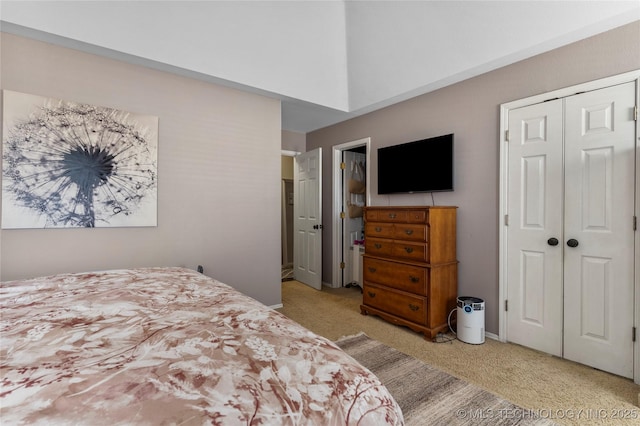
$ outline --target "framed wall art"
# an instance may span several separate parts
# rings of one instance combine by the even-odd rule
[[[158,117],[5,90],[3,96],[2,208],[2,229],[157,226],[157,171]]]

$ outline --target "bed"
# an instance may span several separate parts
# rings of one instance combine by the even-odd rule
[[[395,400],[375,376],[331,342],[225,284],[189,269],[177,268],[144,268],[103,272],[63,274],[42,278],[2,283],[0,295],[0,380],[0,414],[3,424],[161,425],[165,424],[264,425],[403,425],[402,414]]]

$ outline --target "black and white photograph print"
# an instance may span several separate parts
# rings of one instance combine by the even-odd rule
[[[157,171],[158,117],[128,112],[110,108],[3,90],[2,193],[2,229],[157,226]]]

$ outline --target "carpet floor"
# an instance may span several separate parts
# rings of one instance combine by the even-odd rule
[[[340,339],[336,342],[342,349],[379,377],[396,400],[403,412],[407,426],[448,425],[502,425],[543,426],[554,425],[551,420],[540,418],[534,411],[524,409],[478,387],[370,338],[365,333]]]
[[[282,282],[282,295],[283,307],[279,311],[311,330],[333,341],[363,332],[371,338],[488,391],[519,406],[529,409],[545,410],[546,415],[559,425],[640,425],[640,409],[637,405],[640,387],[630,380],[520,346],[488,339],[482,345],[471,345],[455,340],[441,339],[446,343],[433,343],[407,328],[390,324],[377,317],[361,315],[359,307],[363,297],[358,288],[324,288],[320,292],[296,281]]]

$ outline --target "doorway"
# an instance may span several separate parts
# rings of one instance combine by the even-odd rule
[[[501,209],[504,214],[501,230],[501,299],[505,301],[501,311],[501,338],[625,377],[634,377],[635,323],[634,292],[638,285],[634,277],[636,243],[634,198],[637,191],[635,179],[637,118],[637,77],[627,82],[602,81],[600,85],[580,90],[551,94],[545,100],[533,99],[503,106],[504,141],[501,145]]]
[[[289,179],[283,177],[281,181],[281,188],[282,192],[281,197],[282,225],[281,223],[282,252],[281,257],[282,281],[293,279],[293,203],[293,179]]]
[[[358,273],[360,254],[360,247],[353,242],[363,240],[363,219],[361,213],[363,206],[370,205],[370,138],[361,139],[333,146],[333,176],[332,180],[333,194],[333,230],[332,287],[337,288],[357,284],[354,278]],[[348,188],[350,179],[362,182],[364,187],[361,192],[351,193]]]
[[[281,153],[281,275],[282,281],[293,280],[293,252],[294,248],[293,215],[293,205],[294,201],[293,192],[293,157],[299,154],[298,152],[282,150]]]

